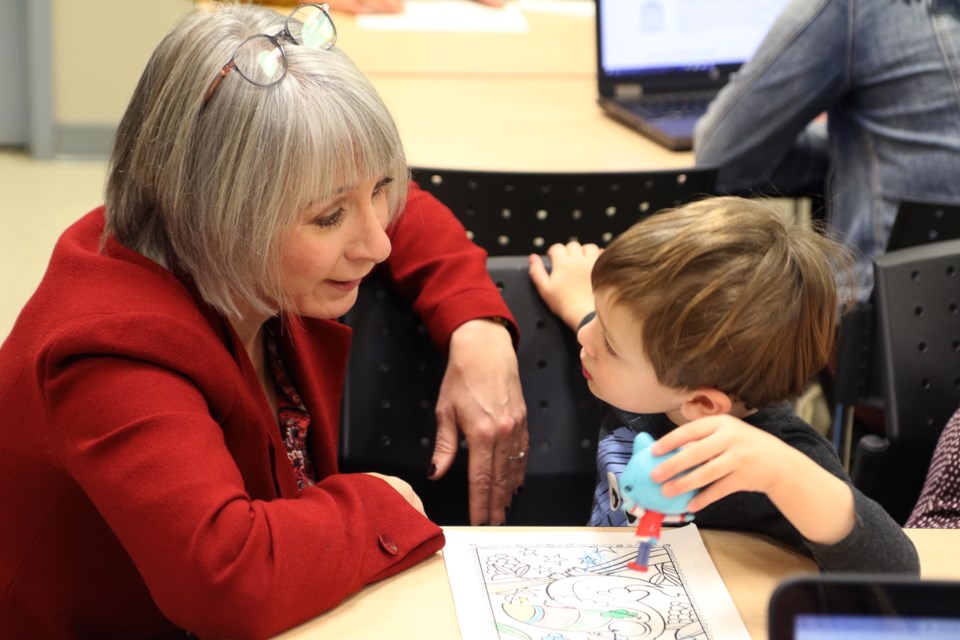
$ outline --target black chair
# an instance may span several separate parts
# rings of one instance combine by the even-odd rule
[[[852,454],[849,441],[853,436],[853,410],[858,405],[881,411],[884,406],[881,372],[883,368],[875,310],[875,301],[860,303],[841,320],[835,369],[827,388],[834,411],[833,434],[834,446],[847,463]],[[960,204],[949,204],[921,201],[901,201],[890,233],[886,250],[890,252],[916,246],[960,238]],[[878,445],[881,439],[867,440],[867,446]]]
[[[565,243],[573,239],[603,246],[643,217],[664,208],[677,206],[714,192],[716,170],[700,168],[664,171],[616,173],[527,173],[414,168],[411,175],[415,181],[449,207],[468,230],[468,235],[491,255],[522,255],[542,251],[554,243]]]
[[[925,201],[903,201],[899,204],[897,215],[890,233],[886,250],[887,252],[935,242],[960,238],[960,204],[949,204]]]
[[[875,291],[877,326],[882,359],[882,385],[885,402],[885,439],[875,435],[865,436],[858,445],[851,476],[863,492],[879,501],[897,522],[904,523],[919,496],[936,443],[943,428],[960,403],[960,240],[950,240],[887,253],[875,259]]]
[[[442,525],[468,524],[467,453],[462,446],[453,467],[440,481],[426,479],[436,434],[435,405],[446,361],[432,344],[423,326],[407,304],[378,279],[362,285],[358,300],[344,320],[355,329],[345,392],[340,444],[340,461],[343,471],[376,471],[396,475],[408,481],[424,501],[427,515]],[[575,335],[545,307],[528,277],[526,256],[490,257],[487,267],[519,325],[520,335],[518,354],[521,380],[528,411],[530,453],[523,493],[514,497],[508,519],[511,525],[584,525],[588,520],[595,481],[596,442],[599,424],[599,406],[589,392],[581,372]]]
[[[834,446],[845,466],[849,468],[854,427],[854,411],[856,406],[862,406],[879,411],[883,409],[882,385],[880,375],[881,367],[875,363],[880,359],[880,348],[876,325],[875,305],[871,296],[870,301],[857,303],[841,318],[837,343],[835,368],[829,376],[825,371],[822,381],[833,407],[833,419],[832,434]]]

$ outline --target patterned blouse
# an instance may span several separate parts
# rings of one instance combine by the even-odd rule
[[[291,462],[298,486],[301,490],[317,483],[316,473],[309,456],[306,439],[310,422],[310,417],[296,388],[294,380],[288,375],[272,329],[266,325],[265,330],[265,342],[268,359],[274,379],[277,396],[277,408],[280,431],[287,451],[287,457]]]
[[[949,420],[941,435],[934,453],[925,483],[917,503],[905,526],[919,528],[960,528],[960,409]]]

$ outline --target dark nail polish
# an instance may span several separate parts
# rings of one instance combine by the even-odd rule
[[[437,471],[437,466],[435,463],[431,463],[428,472],[427,477],[432,479],[435,475]]]
[[[514,493],[518,495],[523,493],[524,489],[523,485],[518,485]]]
[[[486,526],[489,524],[485,521],[478,524],[480,525],[477,526]]]

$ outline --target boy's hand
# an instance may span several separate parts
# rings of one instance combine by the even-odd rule
[[[739,491],[769,493],[780,480],[784,472],[784,453],[795,450],[778,438],[729,415],[724,414],[701,418],[678,427],[658,440],[653,446],[652,453],[658,456],[683,447],[676,455],[656,467],[650,475],[655,482],[665,482],[662,488],[664,495],[671,497],[692,490],[701,489],[700,493],[689,502],[689,512],[695,512],[726,496]],[[689,470],[683,477],[675,477]]]
[[[656,442],[651,450],[654,455],[662,455],[681,447],[681,451],[655,468],[650,475],[655,482],[664,482],[662,492],[669,497],[694,489],[702,489],[688,504],[689,512],[695,512],[737,491],[763,492],[806,540],[822,544],[835,544],[851,533],[855,523],[853,491],[847,483],[829,472],[803,453],[774,436],[727,414],[703,417],[678,427]],[[690,471],[682,477],[675,476]]]
[[[548,249],[547,254],[551,261],[551,271],[548,273],[540,256],[535,254],[530,255],[530,263],[529,274],[540,295],[551,310],[556,315],[575,332],[586,315],[594,310],[594,299],[590,277],[593,266],[602,251],[596,244],[582,245],[576,241],[565,244],[554,244]]]

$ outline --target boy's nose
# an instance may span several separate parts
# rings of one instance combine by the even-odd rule
[[[593,321],[591,321],[579,329],[577,336],[578,343],[582,346],[581,355],[581,359],[585,355],[591,358],[595,356],[595,351],[592,350],[589,339],[589,328]]]

